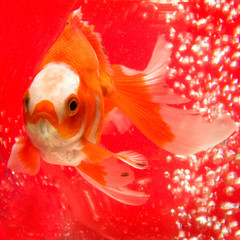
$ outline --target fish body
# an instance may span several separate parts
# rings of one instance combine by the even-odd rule
[[[175,154],[188,155],[208,148],[217,144],[229,136],[236,128],[234,121],[227,115],[220,116],[212,123],[206,122],[197,114],[190,111],[185,111],[173,106],[189,101],[171,92],[164,80],[168,60],[171,54],[170,49],[163,36],[159,36],[148,65],[144,71],[133,70],[121,65],[111,65],[103,49],[100,36],[93,31],[93,27],[82,21],[80,9],[71,14],[61,35],[47,53],[32,83],[24,96],[24,121],[27,134],[26,138],[14,144],[7,166],[14,171],[34,175],[39,171],[41,159],[51,164],[74,166],[85,179],[109,196],[121,202],[132,205],[141,205],[150,197],[145,193],[129,190],[126,186],[134,180],[133,173],[131,167],[142,169],[146,168],[148,163],[144,156],[133,151],[126,151],[115,153],[103,148],[99,144],[104,124],[108,118],[120,129],[124,129],[124,124],[119,114],[120,109],[146,136],[160,147]]]

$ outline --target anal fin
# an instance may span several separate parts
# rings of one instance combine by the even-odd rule
[[[132,152],[128,151],[115,154],[97,145],[92,143],[85,140],[83,143],[83,152],[86,157],[80,164],[76,167],[82,177],[86,179],[90,183],[98,189],[114,199],[120,202],[125,203],[131,205],[140,205],[146,202],[149,196],[144,193],[128,189],[126,186],[134,180],[134,175],[129,165],[131,165],[137,168],[146,168],[147,164],[146,160],[142,155]],[[124,164],[123,162],[128,163]]]
[[[80,175],[95,187],[110,197],[122,203],[135,206],[143,205],[149,199],[149,195],[148,195],[143,192],[142,192],[131,190],[124,186],[120,187],[112,187],[103,185],[96,181],[87,174],[88,173],[83,172],[78,168]]]
[[[113,157],[122,161],[133,167],[138,169],[142,169],[147,168],[148,164],[148,163],[144,156],[140,154],[133,151],[125,151],[117,153],[113,153],[101,147],[86,140],[84,140],[83,143],[84,146],[83,149],[84,154],[93,162],[97,163],[98,161],[102,162],[101,161],[106,158]]]
[[[133,172],[132,171],[128,165],[120,163],[115,159],[111,157],[106,159],[101,162],[95,163],[90,162],[92,161],[82,161],[77,167],[77,169],[86,174],[100,184],[106,186],[119,187],[124,186],[132,182],[134,178]]]

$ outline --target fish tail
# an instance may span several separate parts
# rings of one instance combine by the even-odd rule
[[[186,155],[195,153],[213,146],[219,143],[229,136],[236,128],[234,121],[228,116],[224,114],[220,116],[214,121],[210,123],[206,121],[196,112],[192,110],[186,110],[180,109],[173,105],[182,104],[188,102],[189,100],[179,95],[175,94],[165,83],[165,76],[168,60],[171,54],[168,44],[164,39],[163,36],[159,36],[149,63],[144,71],[139,71],[131,69],[121,65],[112,65],[114,73],[113,80],[116,92],[113,98],[116,106],[135,124],[137,128],[151,140],[160,147],[175,154]]]

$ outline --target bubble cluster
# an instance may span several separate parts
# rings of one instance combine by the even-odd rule
[[[204,171],[203,168],[196,172],[192,169],[176,169],[173,174],[170,188],[178,200],[186,196],[186,194],[190,194],[193,201],[185,205],[187,206],[179,206],[178,209],[172,209],[171,214],[177,214],[178,220],[176,221],[179,231],[178,239],[192,239],[193,235],[195,239],[206,239],[204,234],[209,230],[213,233],[212,237],[218,237],[218,238],[230,236],[239,235],[238,227],[239,225],[239,221],[235,214],[239,213],[240,205],[239,199],[234,198],[234,195],[239,194],[239,188],[240,176],[237,171],[238,167],[231,161],[231,162],[214,165],[210,161],[207,168],[205,163]],[[234,169],[234,171],[229,171],[229,168]],[[196,232],[198,236],[194,236]]]
[[[23,124],[20,123],[21,116],[22,115],[19,115],[14,118],[8,117],[6,122],[10,125],[16,126],[17,127],[12,127],[10,128],[5,125],[4,126],[0,124],[0,145],[1,145],[6,149],[13,144],[19,140],[18,137],[11,137],[14,136],[22,136],[23,132],[24,132],[24,128]],[[0,112],[0,115],[2,119],[6,118],[5,113],[5,111],[1,111],[3,112]],[[18,125],[20,124],[21,128],[19,130]],[[17,132],[17,135],[12,133],[14,133]]]
[[[177,93],[183,94],[188,98],[194,100],[193,108],[205,115],[210,119],[223,111],[228,111],[236,120],[240,119],[237,113],[240,109],[240,100],[239,96],[240,90],[240,85],[237,71],[240,61],[240,20],[239,22],[240,6],[236,1],[199,1],[193,4],[185,3],[178,3],[177,10],[166,15],[166,22],[170,24],[168,37],[170,41],[174,42],[172,50],[173,51],[172,62],[169,67],[168,75],[169,83]],[[221,102],[225,102],[224,106]]]
[[[193,155],[183,159],[189,162],[189,169],[175,169],[170,177],[171,181],[168,188],[170,189],[177,199],[187,198],[186,205],[171,210],[173,214],[177,214],[178,220],[176,221],[179,231],[178,239],[192,239],[192,237],[199,239],[206,239],[206,236],[209,236],[209,230],[212,234],[212,238],[217,237],[217,239],[226,239],[226,237],[239,237],[239,231],[238,229],[240,224],[238,215],[240,211],[240,201],[238,196],[240,195],[240,178],[238,158],[239,152],[234,150],[238,141],[237,136],[232,136],[229,140],[228,145],[223,143],[208,151],[203,154]],[[232,150],[230,146],[233,146]]]
[[[211,121],[223,112],[228,112],[238,123],[240,107],[240,87],[238,70],[240,62],[240,23],[239,19],[240,11],[240,4],[235,1],[206,0],[192,3],[177,3],[177,10],[166,15],[166,22],[170,25],[168,37],[170,41],[174,42],[172,49],[172,61],[169,67],[167,79],[169,85],[173,87],[174,91],[192,100],[192,105],[188,103],[185,107],[194,109]],[[172,214],[177,216],[176,226],[179,230],[176,239],[192,240],[209,239],[240,239],[239,223],[240,195],[239,150],[238,146],[239,140],[238,132],[224,142],[206,152],[184,158],[189,164],[188,169],[175,169],[170,176],[171,182],[168,187],[177,199],[186,199],[185,205],[171,210]],[[182,160],[178,156],[173,160]],[[165,159],[169,162],[170,156]]]

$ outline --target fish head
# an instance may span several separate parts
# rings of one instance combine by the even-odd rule
[[[33,141],[37,141],[37,145],[46,144],[52,144],[53,140],[59,145],[57,142],[63,140],[74,140],[81,137],[83,132],[83,123],[86,106],[83,96],[81,96],[79,89],[81,89],[81,84],[79,75],[71,69],[71,67],[62,63],[49,63],[37,74],[28,90],[27,91],[24,97],[23,103],[24,107],[24,120],[27,132],[29,136]]]

